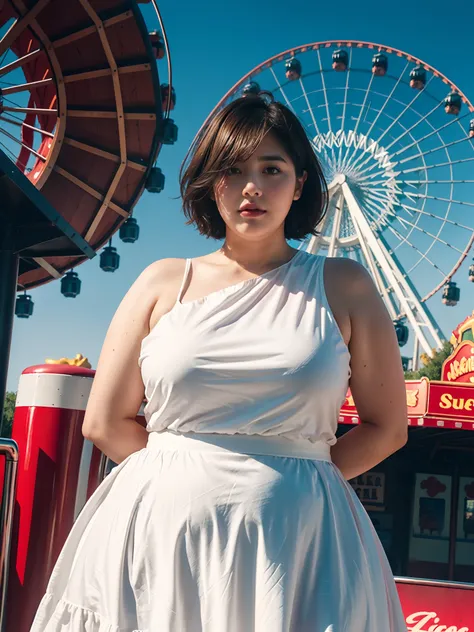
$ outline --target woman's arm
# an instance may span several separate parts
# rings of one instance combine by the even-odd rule
[[[176,268],[176,260],[160,260],[149,266],[138,278],[127,293],[118,308],[111,322],[102,348],[86,411],[82,429],[83,436],[89,439],[115,463],[120,463],[133,453],[138,451],[146,446],[148,434],[144,427],[136,422],[136,417],[144,398],[144,388],[138,364],[141,342],[149,332],[150,317],[157,303],[166,276]]]
[[[393,324],[382,300],[368,272],[359,264],[346,260],[345,264],[339,261],[339,282],[342,289],[349,316],[351,333],[349,345],[352,373],[350,383],[351,392],[361,421],[360,425],[345,433],[331,449],[332,460],[347,480],[351,479],[371,469],[404,445],[407,441],[408,429],[405,382],[397,339]]]

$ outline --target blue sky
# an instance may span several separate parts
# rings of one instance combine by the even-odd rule
[[[27,366],[43,363],[46,358],[70,357],[82,352],[95,366],[109,322],[122,297],[144,267],[158,258],[199,256],[216,248],[216,243],[199,236],[193,228],[185,225],[178,197],[178,169],[187,149],[199,127],[220,98],[246,73],[269,57],[289,48],[311,42],[333,39],[366,40],[393,46],[421,58],[445,74],[474,100],[474,74],[472,70],[472,26],[474,22],[474,3],[470,0],[460,0],[455,3],[438,0],[398,0],[394,2],[376,2],[340,0],[333,2],[243,0],[233,3],[211,0],[201,3],[184,0],[161,0],[160,7],[170,43],[177,103],[173,116],[179,128],[179,141],[173,146],[163,147],[158,163],[166,177],[165,190],[159,195],[144,194],[134,212],[141,228],[140,240],[134,245],[124,244],[116,237],[115,242],[121,256],[120,270],[111,275],[99,270],[99,257],[77,268],[82,282],[82,292],[75,300],[62,297],[59,282],[54,282],[32,291],[36,311],[30,320],[15,319],[8,383],[8,390],[15,390],[22,370]],[[474,307],[474,286],[466,281],[467,265],[460,273],[461,301],[456,308],[441,307],[438,294],[429,305],[446,336]],[[149,6],[141,5],[153,28]]]

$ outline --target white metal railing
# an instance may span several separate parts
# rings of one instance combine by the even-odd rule
[[[474,583],[470,583],[451,581],[431,579],[416,578],[408,577],[402,577],[396,576],[395,581],[399,583],[412,584],[444,588],[450,588],[463,589],[474,590]]]

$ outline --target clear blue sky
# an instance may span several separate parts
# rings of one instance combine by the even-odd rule
[[[144,194],[134,212],[142,229],[139,241],[135,245],[124,244],[116,237],[115,242],[121,256],[120,269],[112,275],[100,271],[98,256],[77,269],[83,282],[81,294],[75,300],[62,297],[58,281],[32,291],[36,310],[30,320],[15,319],[8,384],[8,390],[15,390],[22,370],[28,366],[42,363],[48,357],[56,358],[83,353],[95,365],[110,320],[123,295],[144,267],[158,258],[196,256],[211,251],[217,244],[198,235],[192,227],[185,227],[178,197],[178,169],[189,145],[203,121],[224,93],[248,71],[269,57],[291,47],[327,39],[351,39],[366,40],[393,46],[421,58],[445,74],[473,100],[474,88],[472,33],[474,22],[474,2],[470,0],[398,0],[394,1],[338,0],[334,2],[243,0],[232,3],[210,0],[203,3],[186,0],[161,0],[160,6],[170,43],[177,100],[174,117],[179,129],[179,141],[173,146],[163,148],[158,163],[167,177],[165,191],[158,195]],[[474,286],[465,281],[467,270],[465,265],[461,271],[461,301],[456,308],[441,307],[438,294],[429,305],[446,336],[474,307]],[[151,15],[148,7],[142,5],[146,16]]]

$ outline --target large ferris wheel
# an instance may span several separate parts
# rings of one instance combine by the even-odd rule
[[[433,347],[441,347],[443,335],[425,302],[441,290],[443,303],[455,306],[461,293],[452,278],[468,254],[474,240],[474,186],[473,171],[474,151],[474,107],[465,94],[439,71],[416,57],[386,46],[359,41],[327,41],[307,45],[286,51],[267,60],[249,72],[223,97],[211,115],[234,98],[263,90],[272,92],[276,99],[286,104],[301,120],[321,161],[329,187],[328,212],[318,230],[319,234],[301,244],[307,251],[324,255],[349,257],[362,263],[370,272],[395,324],[400,346],[406,344],[411,329],[413,337],[413,364],[417,365],[420,348],[431,356]],[[470,267],[470,280],[474,281],[474,266]]]

